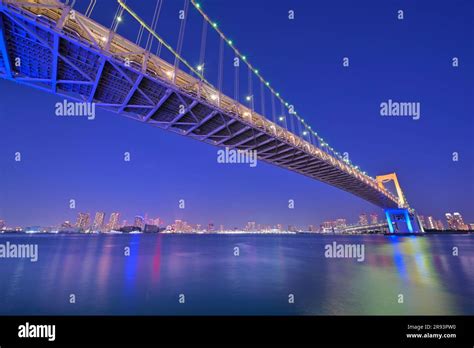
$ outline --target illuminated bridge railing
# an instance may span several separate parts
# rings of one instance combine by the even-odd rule
[[[95,102],[97,106],[119,113],[125,116],[204,141],[214,145],[243,149],[256,150],[259,159],[302,174],[345,190],[384,208],[397,206],[397,197],[376,183],[375,179],[350,166],[343,161],[284,128],[222,93],[212,85],[187,73],[87,17],[77,12],[70,16],[70,8],[54,0],[23,0],[19,2],[4,0],[1,3],[0,38],[5,44],[0,52],[0,70],[4,78],[10,79],[79,101]],[[22,64],[18,67],[11,63],[17,57],[21,58]],[[178,112],[179,105],[186,105],[186,112]]]

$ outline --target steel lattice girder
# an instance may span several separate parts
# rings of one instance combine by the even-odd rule
[[[397,206],[396,199],[381,192],[374,186],[343,170],[329,161],[330,155],[322,153],[322,158],[316,157],[299,146],[294,145],[245,119],[221,109],[185,91],[165,80],[147,73],[145,58],[139,70],[124,65],[123,62],[107,50],[115,34],[111,33],[104,49],[96,42],[89,46],[65,34],[60,28],[65,20],[64,11],[59,21],[50,27],[29,17],[14,7],[1,5],[0,10],[0,51],[3,69],[1,76],[7,79],[13,79],[25,84],[78,101],[95,102],[97,106],[107,109],[133,119],[200,140],[214,145],[256,150],[259,159],[332,185],[356,195],[384,208]],[[11,63],[13,49],[23,60],[35,62],[37,67],[51,73],[47,76],[41,76],[40,71],[28,71],[16,70]],[[179,105],[185,105],[185,112],[179,112]],[[298,138],[296,144],[303,144],[302,139]],[[93,35],[86,28],[87,36]],[[81,22],[83,29],[85,24]]]

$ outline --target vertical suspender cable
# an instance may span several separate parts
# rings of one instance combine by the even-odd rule
[[[261,114],[265,117],[266,117],[265,112],[265,97],[264,84],[262,80],[260,80],[260,88],[261,106]]]
[[[160,14],[161,6],[161,1],[159,0],[157,0],[153,17],[152,24],[152,30],[156,32],[156,28],[158,20]],[[151,32],[149,32],[145,48],[146,51],[151,51],[151,50],[153,43],[154,38],[151,34]]]
[[[178,58],[181,54],[184,38],[186,22],[187,17],[188,13],[189,0],[184,0],[184,7],[183,9],[184,13],[184,17],[181,21],[178,39],[176,53],[177,51],[177,56],[175,56],[173,82],[177,81],[176,80],[177,70],[179,66],[179,62],[180,62]]]
[[[114,16],[113,21],[110,27],[110,30],[114,30],[113,29],[115,25],[116,19],[117,21],[118,14],[120,10],[121,6],[119,5]]]
[[[291,112],[287,113],[289,114],[288,116],[290,119],[290,132],[292,132],[292,133],[296,134],[294,122],[292,113]]]
[[[240,67],[240,58],[238,57],[234,57],[234,100],[237,104],[238,103],[239,97],[239,87]],[[235,63],[235,59],[237,59],[237,66]]]
[[[204,64],[205,54],[206,49],[207,33],[207,28],[208,24],[206,20],[204,18],[203,21],[201,36],[201,42],[200,51],[199,64],[202,65]]]
[[[118,10],[117,8],[116,14],[114,18],[114,20],[112,24],[111,30],[115,32],[116,32],[118,25],[119,21],[118,18],[120,18],[122,16],[124,9],[123,7],[119,5]],[[122,1],[126,4],[126,0]]]
[[[202,68],[204,66],[205,62],[206,45],[207,41],[207,28],[208,24],[206,20],[204,18],[203,21],[201,36],[201,42],[200,51],[199,64]],[[199,98],[201,96],[202,80],[201,78],[199,82],[198,94]],[[202,73],[204,73],[204,70],[202,70]]]
[[[218,76],[218,83],[219,98],[218,100],[220,106],[220,100],[222,91],[223,77],[223,65],[224,45],[224,40],[221,36],[220,41],[219,49]]]
[[[156,52],[157,57],[158,56],[160,56],[162,47],[163,45],[161,41],[159,41],[158,44]],[[161,10],[164,0],[158,0],[156,1],[160,1],[160,4],[157,17],[156,24],[158,23],[159,15],[160,17]],[[156,29],[156,26],[155,27]]]
[[[281,117],[283,117],[283,124],[285,129],[288,130],[287,118],[285,112],[285,108],[283,102],[281,102]]]
[[[272,114],[272,118],[274,123],[278,122],[276,120],[276,112],[275,101],[275,97],[273,93],[271,95],[271,100]]]
[[[252,80],[253,74],[252,76],[252,71],[250,67],[248,67],[248,97],[251,99],[249,100],[251,103],[251,109],[253,113],[254,111],[254,100],[253,93]]]
[[[85,13],[86,18],[87,17],[90,17],[94,8],[96,4],[96,0],[91,0]]]
[[[140,26],[137,36],[135,43],[138,45],[140,45],[140,44],[142,37],[144,29],[143,25],[140,24]]]

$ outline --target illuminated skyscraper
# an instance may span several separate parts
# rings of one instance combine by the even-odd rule
[[[140,216],[135,216],[134,225],[136,227],[140,227],[138,228],[143,229],[144,223],[144,218]]]
[[[109,222],[107,228],[109,231],[112,230],[117,230],[119,227],[119,223],[120,213],[118,212],[114,212],[110,215]]]
[[[92,228],[94,232],[95,231],[101,231],[103,227],[105,219],[105,212],[96,212]]]
[[[163,223],[163,222],[159,217],[155,219],[150,219],[150,220],[149,224],[157,226],[161,226]]]
[[[437,229],[437,225],[436,222],[432,216],[428,216],[427,221],[427,228],[432,230],[436,230]]]
[[[441,220],[437,220],[437,229],[440,230],[444,230],[445,228],[443,222]]]
[[[347,226],[346,219],[342,218],[341,218],[334,220],[334,227],[337,229],[343,229]]]
[[[459,230],[467,230],[467,226],[466,226],[460,213],[456,212],[454,212],[453,217],[456,229]]]
[[[252,221],[249,221],[246,226],[245,229],[247,231],[256,231],[256,222]]]
[[[370,223],[373,224],[377,224],[378,222],[378,215],[376,213],[372,213],[370,216]]]
[[[73,227],[73,224],[69,221],[68,220],[64,221],[61,225],[61,228],[66,228],[68,229]]]
[[[368,221],[367,214],[364,213],[359,215],[359,225],[363,226],[368,225]]]
[[[448,230],[455,230],[456,228],[456,224],[453,217],[450,213],[446,213],[446,221],[448,224]]]
[[[334,229],[335,225],[334,221],[326,221],[321,224],[321,228],[322,232],[326,233],[333,232],[334,232]]]
[[[79,212],[78,217],[76,224],[76,227],[84,231],[89,227],[90,223],[90,214],[88,213],[80,213]]]
[[[181,220],[175,220],[175,222],[172,226],[174,231],[177,232],[183,232],[183,226],[184,228],[183,221]]]
[[[421,225],[424,229],[427,229],[427,226],[426,221],[424,216],[420,215],[418,215],[419,220]]]

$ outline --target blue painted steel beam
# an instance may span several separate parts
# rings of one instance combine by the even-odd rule
[[[3,20],[3,15],[4,14],[0,13],[0,52],[2,53],[2,57],[3,59],[6,72],[6,78],[11,79],[13,78],[12,67],[10,58],[8,53],[7,44],[7,40],[4,23]]]

